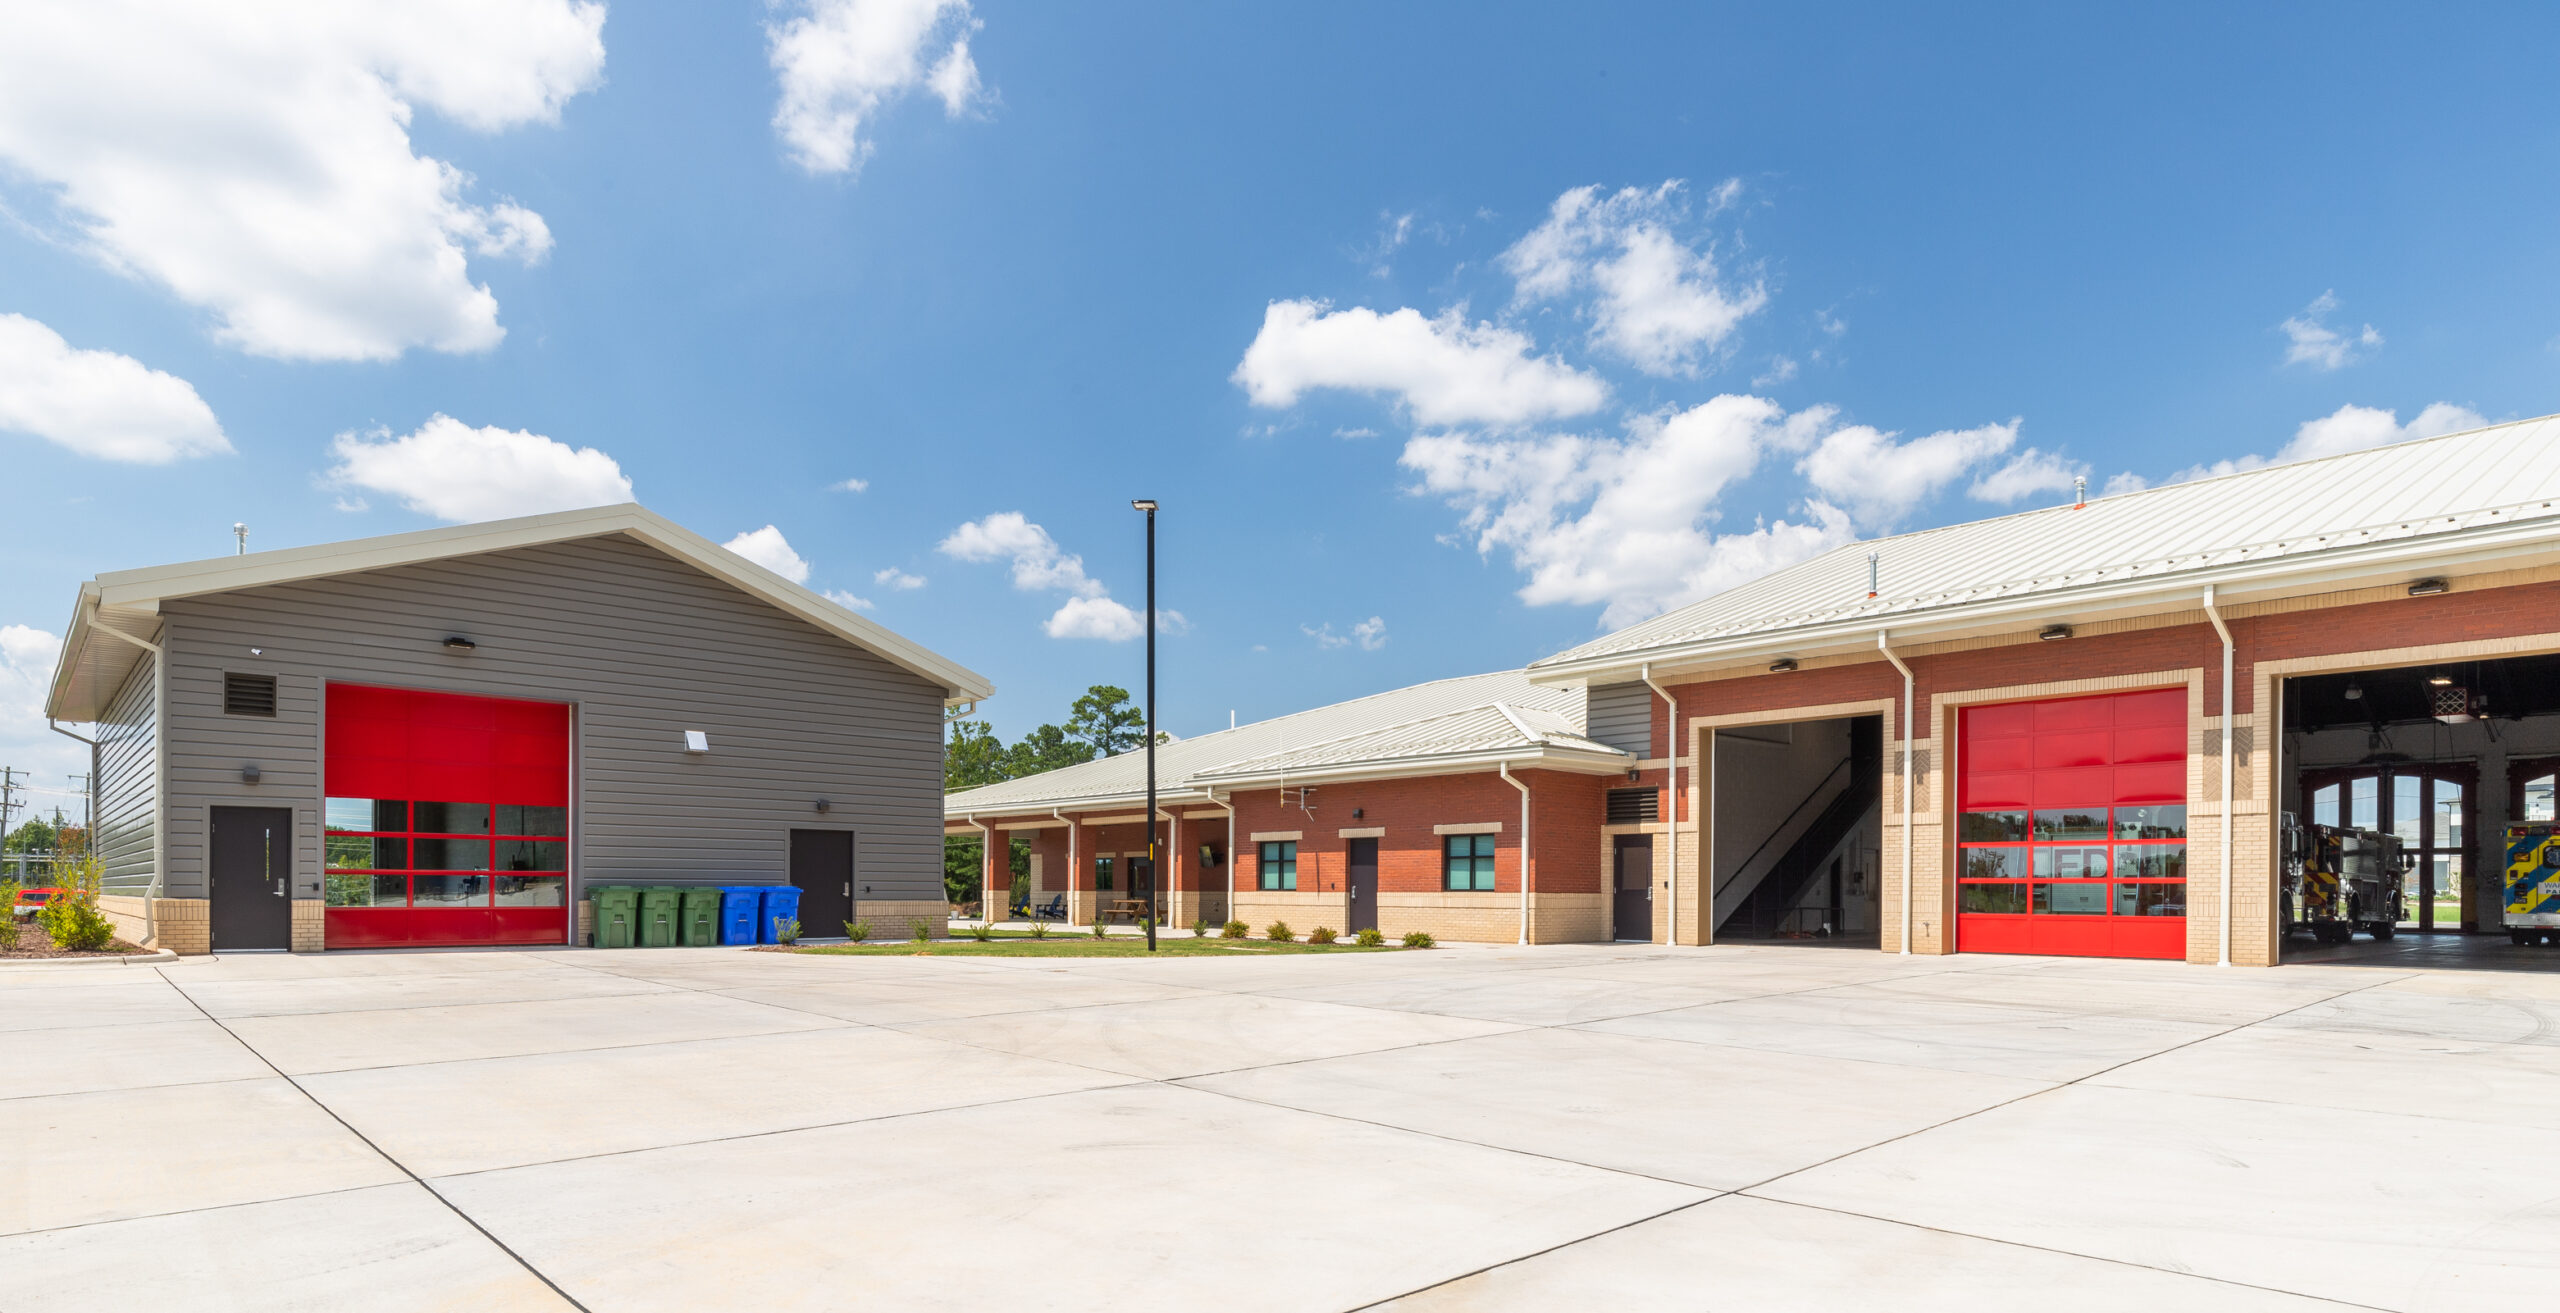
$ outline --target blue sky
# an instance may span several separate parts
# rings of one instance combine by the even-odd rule
[[[2560,16],[2524,6],[2414,19],[2381,7],[2148,9],[1622,6],[1075,6],[880,0],[650,6],[474,0],[481,13],[423,25],[351,4],[293,21],[241,7],[77,6],[19,21],[0,78],[0,455],[9,474],[11,568],[0,575],[0,756],[59,788],[70,758],[33,710],[78,581],[101,571],[225,553],[234,520],[276,548],[629,494],[720,542],[736,539],[997,681],[985,713],[1009,739],[1098,681],[1138,686],[1141,654],[1118,607],[1141,601],[1139,494],[1162,499],[1162,722],[1185,735],[1400,684],[1522,663],[1834,542],[2064,500],[2074,472],[2098,488],[2556,410],[2555,105],[2540,87]]]

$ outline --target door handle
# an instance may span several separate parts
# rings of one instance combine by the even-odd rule
[[[274,890],[274,894],[279,897],[283,897],[287,896],[287,881],[283,878],[279,878],[276,883]]]

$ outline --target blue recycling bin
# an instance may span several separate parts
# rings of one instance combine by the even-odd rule
[[[751,945],[758,942],[757,928],[764,886],[728,886],[721,888],[720,928],[719,942],[724,945]]]
[[[785,920],[798,920],[801,891],[796,886],[781,885],[763,887],[756,941],[766,944],[778,943],[777,922]]]

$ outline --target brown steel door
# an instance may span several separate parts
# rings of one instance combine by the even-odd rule
[[[1618,940],[1651,942],[1654,937],[1652,892],[1654,879],[1651,837],[1646,835],[1621,835],[1616,838],[1614,850],[1614,938]]]
[[[288,949],[291,942],[291,904],[290,891],[293,814],[289,809],[218,807],[212,809],[209,911],[211,946],[217,951]]]
[[[1346,885],[1348,899],[1347,928],[1352,933],[1377,927],[1378,840],[1373,837],[1348,840]]]
[[[854,919],[854,836],[850,831],[794,829],[790,833],[789,882],[801,891],[799,918],[804,938],[842,938],[848,922]]]

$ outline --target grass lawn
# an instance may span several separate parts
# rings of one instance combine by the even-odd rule
[[[1054,933],[1045,939],[999,932],[996,938],[984,943],[965,936],[928,942],[896,941],[802,947],[795,951],[811,954],[852,955],[1018,956],[1039,957],[1127,957],[1148,955],[1144,939],[1132,937],[1094,938],[1087,934]],[[1368,949],[1346,941],[1328,945],[1249,939],[1195,938],[1185,932],[1159,938],[1157,956],[1193,956],[1310,953],[1361,953],[1405,950],[1393,943]]]

